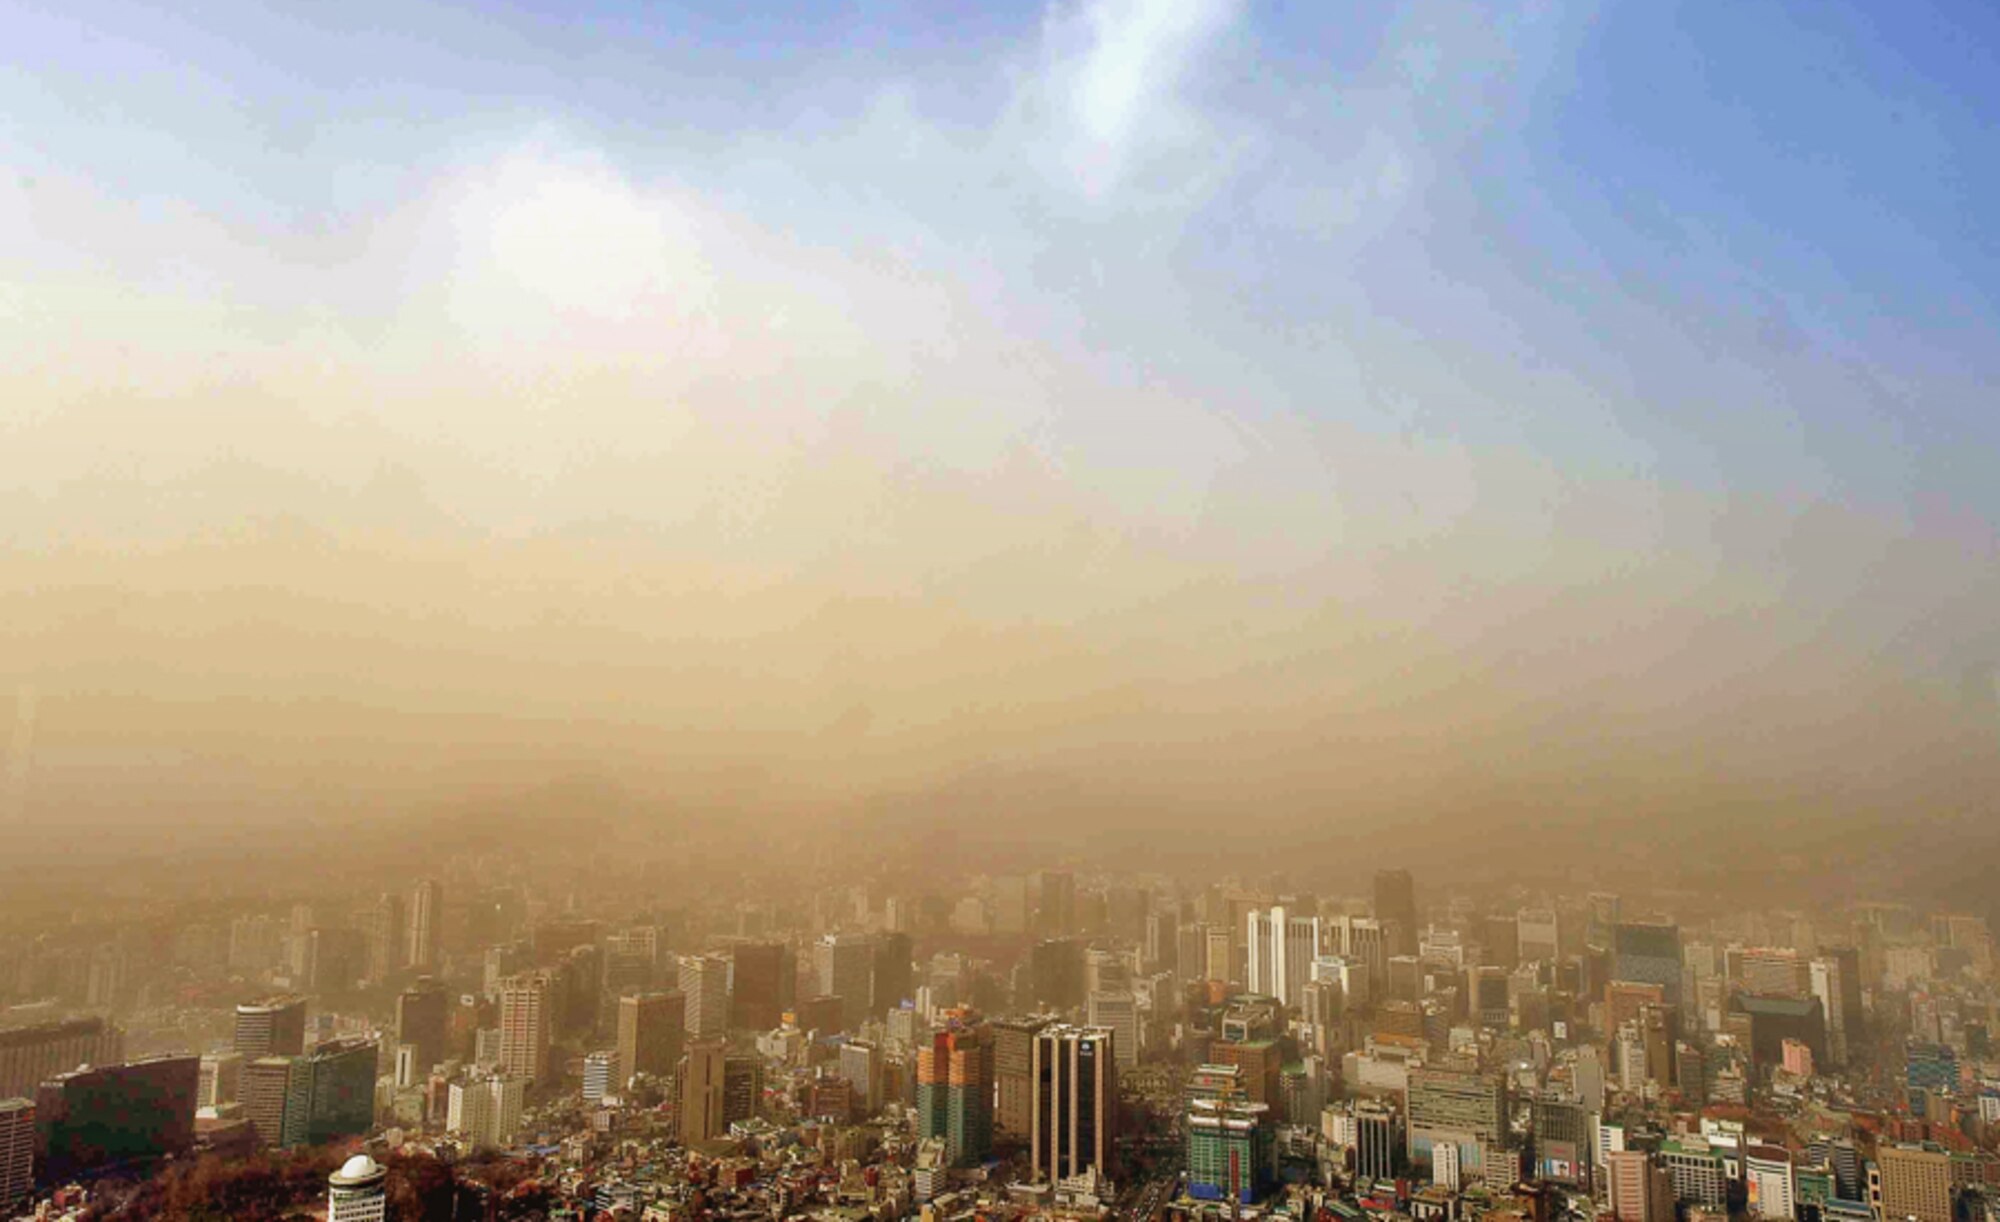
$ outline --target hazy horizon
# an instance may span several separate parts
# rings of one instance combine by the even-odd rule
[[[1211,0],[1082,0],[946,16],[912,5],[464,10],[367,4],[289,15],[228,3],[174,16],[119,4],[3,7],[19,58],[0,99],[0,712],[9,715],[7,856],[34,861],[55,828],[152,829],[166,843],[226,829],[391,819],[588,775],[664,804],[797,826],[979,809],[1056,838],[1166,833],[1225,816],[1332,851],[1341,837],[1632,826],[1649,839],[1833,825],[1979,833],[2000,781],[2000,429],[1995,257],[1979,212],[1995,188],[1993,13],[1923,5],[1886,30],[1862,8],[1420,3],[1358,14]]]

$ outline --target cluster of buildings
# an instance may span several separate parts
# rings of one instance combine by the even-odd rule
[[[227,953],[175,967],[181,1002],[88,1009],[89,984],[64,1010],[0,1033],[0,1219],[104,1170],[194,1153],[366,1143],[327,1188],[332,1217],[374,1216],[390,1149],[522,1160],[576,1217],[690,1218],[720,1212],[773,1217],[987,1219],[1069,1216],[1473,1219],[1510,1215],[1664,1222],[1734,1214],[1817,1222],[1986,1222],[2000,1190],[2000,1084],[1993,943],[1983,920],[1886,904],[1804,913],[1737,910],[1676,896],[1637,912],[1617,895],[1453,897],[1423,905],[1411,874],[1384,870],[1362,895],[1053,871],[968,879],[947,894],[868,885],[659,909],[550,903],[535,892],[431,880],[323,923],[313,911],[231,917]],[[199,1031],[202,1051],[155,1049]],[[221,987],[240,991],[226,1007],[202,1004]]]

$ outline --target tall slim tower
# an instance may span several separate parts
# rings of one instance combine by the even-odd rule
[[[679,1113],[682,1143],[688,1145],[715,1139],[725,1132],[726,1043],[718,1039],[697,1041],[689,1045],[683,1061]]]
[[[1112,1033],[1106,1030],[1053,1025],[1037,1033],[1033,1049],[1034,1098],[1030,1144],[1033,1175],[1057,1181],[1094,1169],[1109,1179],[1117,1118],[1116,1068]]]
[[[1383,928],[1389,955],[1417,955],[1419,948],[1419,925],[1413,878],[1407,869],[1377,871],[1374,877],[1374,915]]]
[[[409,944],[408,967],[421,972],[435,972],[441,965],[442,908],[443,904],[442,886],[436,879],[426,879],[419,883],[413,894],[409,912],[408,929]]]
[[[545,972],[529,972],[507,978],[501,985],[500,1012],[500,1069],[507,1075],[538,1083],[548,1076],[552,1021],[553,990],[551,977]]]
[[[618,1035],[619,1072],[627,1078],[642,1073],[665,1079],[678,1065],[683,1048],[686,1002],[679,992],[656,992],[622,997],[619,1004]]]
[[[0,1215],[11,1216],[14,1209],[27,1199],[33,1188],[32,1164],[35,1140],[35,1105],[26,1098],[0,1099]]]
[[[850,934],[831,934],[823,937],[815,947],[815,964],[820,994],[840,997],[842,1021],[847,1030],[854,1030],[868,1014],[872,999],[872,978],[875,952],[872,942],[866,936]]]
[[[307,998],[296,995],[283,995],[257,1002],[239,1004],[236,1008],[233,1048],[248,1061],[267,1056],[295,1056],[303,1054],[305,1045],[305,1015]]]
[[[363,921],[366,946],[365,976],[371,983],[380,984],[390,981],[403,966],[408,938],[405,903],[400,895],[384,892],[365,913]]]
[[[445,1060],[449,996],[443,986],[433,978],[424,977],[399,993],[396,1006],[396,1042],[415,1046],[415,1069],[425,1074]]]
[[[918,1054],[917,1077],[919,1137],[944,1139],[949,1166],[964,1166],[983,1160],[991,1151],[994,1116],[995,1045],[992,1032],[984,1024],[935,1033]]]
[[[678,966],[679,991],[685,997],[684,1032],[689,1039],[721,1038],[726,1034],[729,1012],[728,982],[729,960],[719,955],[681,956]]]

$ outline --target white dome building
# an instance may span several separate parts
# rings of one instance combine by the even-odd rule
[[[349,1158],[329,1179],[328,1222],[384,1222],[387,1216],[386,1187],[387,1170],[364,1153]]]

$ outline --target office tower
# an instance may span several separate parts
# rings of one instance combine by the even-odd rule
[[[1817,1061],[1827,1058],[1824,1017],[1818,1000],[1738,995],[1731,1002],[1729,1021],[1740,1022],[1747,1018],[1749,1048],[1753,1070],[1764,1070],[1782,1063],[1784,1040],[1794,1039],[1808,1046]]]
[[[873,1043],[851,1039],[840,1047],[837,1065],[838,1074],[850,1083],[855,1113],[864,1118],[872,1118],[881,1110],[883,1065],[881,1052]],[[922,1093],[924,1089],[920,1073],[919,1084],[919,1122],[921,1127],[923,1117]]]
[[[1796,1217],[1796,1192],[1793,1163],[1788,1148],[1763,1144],[1750,1144],[1744,1148],[1743,1168],[1746,1196],[1746,1213],[1752,1218],[1789,1219]]]
[[[1616,981],[1659,984],[1663,991],[1663,1000],[1669,1004],[1679,1004],[1683,969],[1678,926],[1671,923],[1651,923],[1622,922],[1612,927],[1611,976]]]
[[[39,1086],[34,1104],[37,1152],[42,1182],[63,1184],[85,1172],[118,1163],[183,1154],[192,1148],[199,1076],[198,1056],[165,1056],[118,1065],[79,1069],[50,1078]]]
[[[1186,1110],[1185,1163],[1189,1195],[1196,1199],[1254,1205],[1269,1195],[1277,1184],[1277,1145],[1270,1107],[1227,1098],[1191,1100]]]
[[[404,966],[407,937],[406,911],[402,897],[393,893],[383,893],[365,911],[362,918],[363,933],[366,945],[365,976],[370,983],[379,985],[390,981]]]
[[[1536,1178],[1574,1187],[1587,1183],[1590,1163],[1591,1114],[1581,1105],[1571,1101],[1554,1098],[1536,1099],[1532,1108],[1532,1127]]]
[[[1130,991],[1118,990],[1091,993],[1088,1005],[1088,1021],[1090,1026],[1111,1030],[1114,1035],[1113,1046],[1120,1073],[1136,1068],[1139,1057],[1139,1017],[1137,1000]]]
[[[1801,998],[1810,995],[1810,962],[1791,948],[1755,947],[1751,948],[1729,947],[1724,951],[1725,979],[1730,986],[1738,991],[1758,996]]]
[[[553,1021],[553,981],[548,973],[539,971],[518,974],[503,981],[500,990],[500,1030],[499,1067],[506,1076],[519,1078],[532,1083],[544,1081],[549,1075],[549,1058]]]
[[[1407,1130],[1411,1162],[1428,1167],[1436,1144],[1447,1143],[1458,1146],[1460,1168],[1470,1174],[1483,1174],[1482,1149],[1500,1146],[1508,1134],[1506,1081],[1499,1076],[1420,1066],[1409,1071]]]
[[[1480,966],[1468,970],[1466,1001],[1469,1015],[1479,1026],[1502,1031],[1511,1025],[1510,975],[1506,969],[1496,966]]]
[[[919,1138],[943,1138],[949,1166],[966,1166],[982,1160],[991,1152],[994,1124],[995,1038],[984,1024],[939,1031],[918,1051],[916,1081]]]
[[[1382,1180],[1394,1178],[1403,1163],[1405,1144],[1402,1118],[1396,1110],[1380,1099],[1361,1099],[1354,1106],[1355,1142],[1355,1173],[1358,1178]]]
[[[388,1171],[363,1152],[351,1157],[329,1177],[327,1222],[383,1222],[387,1217],[386,1183]]]
[[[400,992],[396,1004],[396,1040],[398,1045],[413,1045],[416,1068],[424,1073],[447,1059],[447,1025],[450,997],[442,984],[433,978],[424,977]]]
[[[1854,947],[1825,947],[1811,966],[1812,995],[1820,1000],[1828,1028],[1830,1051],[1837,1063],[1848,1064],[1865,1044],[1863,1020],[1859,954]]]
[[[1673,1222],[1675,1215],[1672,1185],[1668,1172],[1645,1152],[1620,1150],[1607,1153],[1604,1158],[1606,1177],[1606,1197],[1610,1214],[1618,1222]]]
[[[1034,1088],[1030,1141],[1032,1171],[1036,1178],[1059,1181],[1094,1170],[1107,1179],[1111,1177],[1111,1158],[1117,1127],[1116,1067],[1112,1033],[1102,1030],[1052,1025],[1037,1033],[1033,1046],[1032,1072]]]
[[[1707,1141],[1699,1137],[1670,1139],[1662,1143],[1659,1153],[1660,1160],[1668,1173],[1676,1199],[1705,1209],[1726,1210],[1729,1179],[1728,1168],[1721,1152],[1711,1147]]]
[[[1179,913],[1169,909],[1152,911],[1146,919],[1144,945],[1145,964],[1148,970],[1154,972],[1178,972],[1180,964]]]
[[[228,1105],[237,1102],[241,1070],[245,1060],[239,1053],[231,1052],[201,1056],[197,1094],[197,1106],[211,1108]]]
[[[1420,930],[1413,878],[1407,869],[1377,871],[1374,877],[1374,917],[1381,924],[1387,944],[1387,953],[1394,955],[1417,955]]]
[[[419,972],[437,972],[442,966],[442,949],[443,896],[441,883],[433,879],[425,879],[415,888],[409,908],[407,967]]]
[[[872,952],[871,1003],[866,1017],[879,1020],[882,1015],[914,998],[913,946],[911,936],[904,932],[888,932],[876,936]]]
[[[662,1078],[672,1073],[678,1065],[682,1051],[686,1006],[683,996],[677,992],[659,992],[620,998],[618,1041],[618,1062],[621,1072],[627,1076],[646,1074]]]
[[[753,1055],[730,1055],[725,1057],[724,1066],[722,1119],[725,1130],[736,1122],[754,1119],[758,1114],[762,1094],[763,1068],[761,1057]]]
[[[1930,1144],[1920,1145],[1885,1143],[1878,1148],[1876,1161],[1880,1174],[1882,1208],[1878,1216],[1891,1219],[1915,1219],[1919,1222],[1950,1222],[1954,1218],[1952,1203],[1953,1173],[1951,1156],[1940,1146]]]
[[[1559,918],[1553,909],[1541,908],[1523,908],[1516,914],[1515,923],[1517,933],[1516,954],[1518,961],[1524,963],[1544,962],[1553,963],[1560,958]]]
[[[482,956],[482,971],[483,993],[489,998],[498,998],[501,981],[531,967],[534,958],[530,949],[525,943],[514,942],[486,948]]]
[[[241,1073],[240,1092],[243,1111],[260,1143],[277,1148],[294,1146],[305,1141],[310,1114],[311,1068],[303,1056],[270,1056],[247,1061]]]
[[[86,1064],[107,1064],[123,1059],[123,1033],[97,1016],[38,1024],[0,1032],[0,1098],[31,1098],[40,1083],[52,1075]]]
[[[1033,1049],[1036,1036],[1053,1021],[1048,1018],[1038,1016],[997,1020],[988,1025],[994,1040],[994,1072],[996,1083],[994,1130],[997,1138],[1010,1144],[1026,1144],[1031,1138],[1033,1115]]]
[[[1043,871],[1037,877],[1036,929],[1047,937],[1065,937],[1077,931],[1074,875],[1067,871]]]
[[[620,1077],[618,1056],[617,1052],[600,1050],[587,1055],[584,1060],[582,1078],[582,1097],[586,1106],[597,1106],[607,1097],[617,1093]]]
[[[519,1077],[496,1076],[450,1085],[446,1125],[447,1131],[463,1137],[475,1148],[499,1148],[512,1145],[519,1133],[526,1084]]]
[[[0,1098],[0,1216],[13,1217],[13,1211],[27,1200],[34,1188],[33,1163],[35,1144],[35,1105],[28,1098]]]
[[[1311,977],[1311,967],[1319,952],[1320,927],[1318,917],[1290,914],[1281,905],[1264,911],[1254,910],[1247,915],[1248,988],[1252,992],[1277,998],[1288,1007],[1297,1007],[1304,986]]]
[[[1033,1002],[1039,1006],[1058,1011],[1068,1011],[1084,1001],[1084,949],[1080,942],[1068,939],[1047,939],[1036,944],[1030,951],[1030,984]]]
[[[729,1027],[736,1029],[767,1031],[779,1026],[791,990],[787,986],[794,973],[789,947],[778,943],[736,945],[730,953],[732,962]]]
[[[688,1044],[682,1063],[679,1115],[682,1144],[690,1146],[718,1138],[725,1133],[726,1046],[721,1040],[696,1040]]]
[[[684,998],[683,1030],[688,1039],[716,1039],[726,1034],[729,1007],[727,988],[728,960],[718,955],[681,956],[678,962],[678,990]]]
[[[828,934],[814,945],[814,964],[819,994],[841,998],[841,1023],[843,1029],[854,1030],[869,1015],[873,986],[874,946],[866,936],[855,934]]]
[[[373,1038],[352,1037],[322,1042],[306,1058],[309,1099],[306,1142],[317,1145],[341,1138],[366,1134],[373,1127],[375,1091],[379,1053],[377,1042]]]
[[[259,1002],[239,1004],[236,1008],[233,1048],[248,1061],[271,1056],[295,1056],[304,1053],[307,999],[296,994],[269,998]]]

